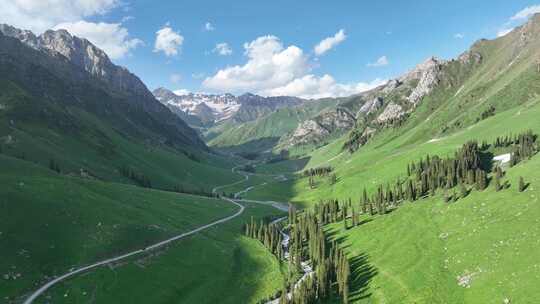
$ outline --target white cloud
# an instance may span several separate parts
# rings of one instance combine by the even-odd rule
[[[227,43],[223,42],[224,43],[220,43],[216,44],[216,45],[212,52],[216,53],[222,56],[227,56],[232,54],[232,49]]]
[[[540,5],[533,5],[523,9],[512,16],[508,20],[497,32],[497,37],[501,37],[506,35],[512,31],[515,27],[521,24],[530,17],[535,14],[540,13]]]
[[[50,29],[66,29],[72,34],[87,39],[107,53],[110,58],[119,59],[129,54],[131,50],[144,43],[139,39],[130,38],[128,30],[120,23],[90,22],[83,20],[86,18],[106,14],[112,9],[122,5],[121,0],[0,0],[0,22],[5,23],[24,29],[28,29],[38,34]],[[124,17],[122,22],[129,20],[129,18]]]
[[[179,90],[174,90],[173,93],[179,96],[187,95],[191,92],[189,90],[185,89],[177,89]]]
[[[506,35],[511,32],[514,28],[504,28],[500,30],[497,33],[497,37],[501,37]]]
[[[208,22],[206,22],[204,28],[207,31],[214,31],[215,29],[215,28],[212,23]]]
[[[179,83],[182,79],[182,76],[179,74],[178,74],[175,73],[170,75],[170,82],[175,84]]]
[[[330,37],[324,39],[315,46],[314,50],[315,54],[319,56],[324,54],[325,53],[345,40],[347,37],[344,30],[340,29],[334,36]]]
[[[38,34],[52,28],[61,23],[70,22],[76,22],[82,20],[86,17],[105,14],[114,8],[120,5],[120,0],[0,0],[0,22],[5,23],[21,28],[31,30]]]
[[[128,30],[118,23],[95,23],[83,21],[78,21],[70,23],[68,22],[56,25],[53,29],[65,29],[73,35],[86,38],[101,49],[104,50],[111,59],[118,59],[128,55],[131,50],[143,44],[143,42],[139,39],[133,38],[129,38],[129,34]]]
[[[263,36],[244,44],[245,54],[247,61],[244,65],[231,66],[220,70],[214,75],[205,79],[202,85],[208,89],[224,92],[242,93],[247,91],[269,96],[284,95],[298,96],[306,98],[314,98],[344,96],[359,93],[385,82],[379,79],[369,83],[357,83],[341,84],[336,82],[332,76],[326,74],[320,77],[310,73],[312,66],[302,49],[292,45],[285,48],[280,40],[274,36]]]
[[[537,13],[540,13],[540,5],[533,5],[528,7],[527,7],[520,11],[510,18],[511,21],[521,20],[526,19],[533,15]]]
[[[207,88],[223,91],[259,91],[271,88],[282,86],[295,79],[304,75],[308,69],[307,59],[302,50],[294,45],[284,48],[280,40],[274,36],[262,36],[249,43],[244,43],[245,54],[248,58],[247,64],[240,66],[238,65],[225,68],[217,72],[214,76],[206,78],[203,82],[203,86]]]
[[[385,56],[381,56],[375,61],[377,62],[369,63],[366,65],[369,67],[379,67],[388,65],[390,63],[387,57]]]
[[[376,79],[369,83],[363,82],[344,84],[337,83],[332,76],[326,74],[320,77],[310,74],[296,79],[284,86],[275,88],[262,92],[263,95],[278,96],[296,96],[308,99],[313,99],[329,97],[344,97],[356,94],[369,90],[386,83],[386,80]]]
[[[454,33],[454,38],[458,39],[462,39],[464,38],[464,34],[460,33],[456,33],[455,35]]]
[[[165,26],[156,32],[156,39],[154,48],[154,52],[158,52],[162,51],[166,56],[173,56],[178,54],[181,52],[181,48],[184,40],[184,37],[177,32],[175,32],[167,23]]]

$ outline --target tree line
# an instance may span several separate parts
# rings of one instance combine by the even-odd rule
[[[348,303],[349,299],[350,269],[349,261],[344,251],[335,242],[328,239],[323,229],[323,225],[331,222],[335,222],[346,219],[346,214],[339,205],[335,206],[325,205],[299,214],[293,206],[289,209],[288,225],[289,241],[289,253],[288,257],[289,269],[298,272],[302,270],[302,263],[308,261],[314,271],[299,283],[286,284],[278,295],[280,304],[293,304],[314,303],[320,300],[332,297],[340,297],[343,303]],[[273,224],[257,223],[253,221],[244,225],[245,234],[260,241],[278,258],[283,259],[285,255],[282,243],[281,233],[277,225]],[[291,292],[291,299],[287,296]]]
[[[152,188],[152,184],[149,178],[143,173],[137,172],[130,167],[124,165],[119,170],[122,175],[127,178],[131,180],[141,187]]]
[[[329,166],[322,166],[320,167],[312,168],[304,170],[303,173],[302,173],[304,177],[310,177],[317,176],[322,177],[327,176],[331,173],[333,172],[333,167]]]

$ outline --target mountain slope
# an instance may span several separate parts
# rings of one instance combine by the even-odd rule
[[[383,215],[362,214],[357,227],[345,229],[342,222],[327,227],[332,237],[346,249],[352,266],[350,303],[532,303],[540,297],[539,290],[534,287],[540,283],[536,270],[539,257],[538,228],[540,181],[539,165],[540,155],[536,154],[514,166],[504,165],[503,182],[508,182],[509,188],[496,189],[495,170],[490,170],[487,190],[467,186],[463,195],[459,189],[437,189],[434,194],[412,202],[407,200],[397,203],[398,207]],[[512,136],[529,130],[540,135],[540,76],[537,53],[540,48],[540,15],[535,15],[529,22],[503,37],[490,41],[482,39],[457,59],[446,62],[437,72],[438,83],[421,99],[406,118],[398,124],[382,127],[353,153],[343,147],[350,137],[345,136],[308,154],[308,168],[331,167],[337,178],[323,177],[308,178],[300,174],[293,180],[270,183],[256,188],[245,196],[254,199],[288,200],[309,208],[321,200],[336,199],[346,203],[350,198],[356,211],[361,210],[362,193],[375,194],[379,185],[390,188],[398,181],[407,180],[407,165],[427,156],[451,157],[465,143],[472,140],[489,144],[484,161],[488,168],[499,165],[490,161],[494,156],[513,152],[509,149],[493,147],[497,137]],[[524,191],[519,189],[520,176],[528,183]],[[458,199],[447,201],[448,195],[453,195]]]
[[[78,100],[78,105],[106,119],[115,116],[111,121],[122,127],[122,131],[133,133],[138,131],[139,126],[160,135],[159,141],[180,145],[193,145],[204,149],[204,145],[195,132],[157,101],[138,78],[125,69],[112,64],[105,53],[86,40],[72,36],[65,30],[47,31],[37,38],[33,34],[4,25],[0,25],[3,70],[9,78],[34,95],[56,102],[72,105]],[[33,74],[42,72],[45,79],[33,79]],[[63,84],[62,88],[55,87],[55,82]],[[16,39],[24,34],[22,40]],[[117,116],[125,117],[119,120]],[[89,102],[89,96],[93,97]]]
[[[234,151],[239,151],[248,150],[254,152],[261,152],[278,148],[278,144],[282,137],[296,129],[299,123],[315,116],[322,111],[335,105],[335,100],[319,100],[315,101],[309,101],[293,107],[284,107],[273,111],[255,120],[242,123],[226,122],[209,129],[205,135],[208,140],[208,144],[214,147],[230,149]]]
[[[82,175],[100,179],[140,184],[143,179],[150,180],[152,186],[166,189],[181,188],[192,191],[207,190],[230,179],[230,164],[210,153],[195,131],[154,98],[146,89],[121,90],[112,86],[105,79],[90,73],[59,52],[34,47],[15,38],[6,36],[0,32],[0,145],[3,153],[47,166],[53,161],[57,162],[65,174]],[[67,37],[71,37],[74,42],[79,40],[64,33],[56,44],[48,41],[59,48]],[[210,173],[211,179],[204,181],[193,177]]]

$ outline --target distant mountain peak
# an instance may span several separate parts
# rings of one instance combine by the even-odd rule
[[[154,96],[162,103],[167,106],[176,113],[178,109],[187,114],[194,115],[199,117],[204,121],[213,120],[213,122],[219,122],[230,118],[236,115],[239,111],[246,112],[241,120],[250,120],[255,116],[261,115],[269,110],[287,106],[294,106],[304,101],[299,98],[286,96],[274,97],[264,97],[251,93],[247,93],[237,96],[230,93],[216,94],[190,93],[186,95],[179,95],[168,89],[161,87],[153,91]],[[262,111],[257,111],[263,108],[267,110]],[[203,103],[205,107],[201,106]]]

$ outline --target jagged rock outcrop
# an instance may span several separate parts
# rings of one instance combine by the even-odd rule
[[[351,129],[355,126],[356,120],[353,114],[350,113],[347,109],[339,107],[333,110],[324,112],[312,119],[307,120],[301,123],[289,137],[287,141],[288,146],[309,143],[319,143],[332,134],[341,134]]]
[[[382,90],[382,92],[387,94],[391,92],[400,86],[403,83],[398,79],[393,79],[387,82],[387,83]]]
[[[416,104],[425,96],[429,94],[437,85],[440,81],[440,73],[443,67],[446,63],[446,61],[431,57],[424,62],[420,64],[414,69],[400,78],[400,81],[405,82],[409,82],[413,80],[418,80],[418,83],[411,93],[408,98],[409,102]]]
[[[122,91],[128,91],[133,94],[147,98],[151,97],[152,95],[140,79],[125,68],[112,63],[106,53],[94,45],[86,39],[77,37],[72,35],[66,30],[49,30],[38,36],[27,30],[21,30],[5,24],[0,24],[0,32],[7,36],[15,38],[35,49],[47,51],[53,55],[59,54],[65,57],[72,63],[82,68],[94,76],[98,77],[110,85],[115,89]]]
[[[391,102],[386,107],[384,111],[377,117],[377,121],[379,122],[383,122],[387,121],[391,119],[397,118],[403,115],[404,114],[403,107],[395,103]]]
[[[480,53],[471,51],[466,51],[459,56],[458,59],[460,63],[465,65],[472,64],[479,64],[482,60],[482,56]]]
[[[329,131],[314,120],[306,120],[299,125],[295,130],[288,140],[288,144],[291,145],[305,144],[309,143],[314,142],[318,139],[323,138],[329,135],[330,133]]]
[[[383,106],[383,98],[379,96],[378,96],[363,104],[362,106],[359,110],[357,114],[358,117],[361,114],[368,115],[377,111]]]

